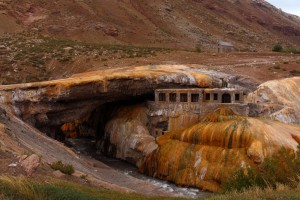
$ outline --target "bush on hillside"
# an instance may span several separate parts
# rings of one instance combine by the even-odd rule
[[[259,168],[257,169],[248,168],[244,169],[239,169],[233,173],[230,179],[222,183],[223,191],[230,191],[234,190],[241,191],[245,189],[249,189],[251,187],[258,187],[264,189],[268,187],[276,188],[277,185],[281,184],[286,185],[293,188],[298,186],[300,181],[300,145],[298,145],[298,150],[296,154],[284,148],[281,148],[277,155],[270,158],[266,158]]]
[[[201,45],[202,44],[198,44],[195,46],[195,50],[197,53],[201,53],[202,52]]]
[[[52,169],[61,171],[63,173],[69,175],[73,174],[75,171],[72,165],[68,164],[64,164],[60,161],[58,161],[53,163],[52,162],[51,167]]]
[[[282,52],[283,50],[283,48],[281,44],[277,43],[276,46],[275,44],[272,50],[274,52]]]

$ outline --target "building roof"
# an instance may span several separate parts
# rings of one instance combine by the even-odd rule
[[[204,88],[170,88],[168,89],[156,89],[157,92],[187,92],[191,91],[195,92],[199,92],[203,91]]]
[[[233,47],[232,43],[227,41],[219,41],[219,45],[224,46]]]
[[[236,88],[170,88],[168,89],[157,89],[154,91],[161,92],[203,92],[201,91],[209,92],[226,91],[243,91],[243,90]]]

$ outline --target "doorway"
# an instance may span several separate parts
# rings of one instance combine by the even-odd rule
[[[231,103],[231,95],[227,93],[226,93],[222,95],[222,103]]]

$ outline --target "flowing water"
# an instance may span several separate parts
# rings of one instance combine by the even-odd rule
[[[145,175],[138,172],[137,168],[133,165],[121,160],[110,158],[103,156],[96,156],[96,158],[105,164],[122,173],[125,175],[134,177],[147,182],[161,188],[163,190],[171,192],[175,194],[180,197],[195,198],[206,197],[212,195],[211,193],[205,192],[195,188],[189,188],[179,187],[169,182],[150,177]],[[87,139],[68,139],[66,143],[73,148],[78,152],[82,154],[95,156],[95,140]]]

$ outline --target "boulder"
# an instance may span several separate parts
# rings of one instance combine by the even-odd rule
[[[104,33],[108,35],[113,37],[117,37],[119,34],[119,30],[117,28],[113,27],[108,27],[104,28]]]
[[[35,154],[33,154],[25,158],[24,157],[22,158],[20,163],[23,168],[27,174],[27,175],[31,175],[38,167],[40,164],[40,158]]]
[[[52,173],[54,177],[59,178],[61,178],[65,176],[65,174],[64,174],[58,170],[57,170]]]

